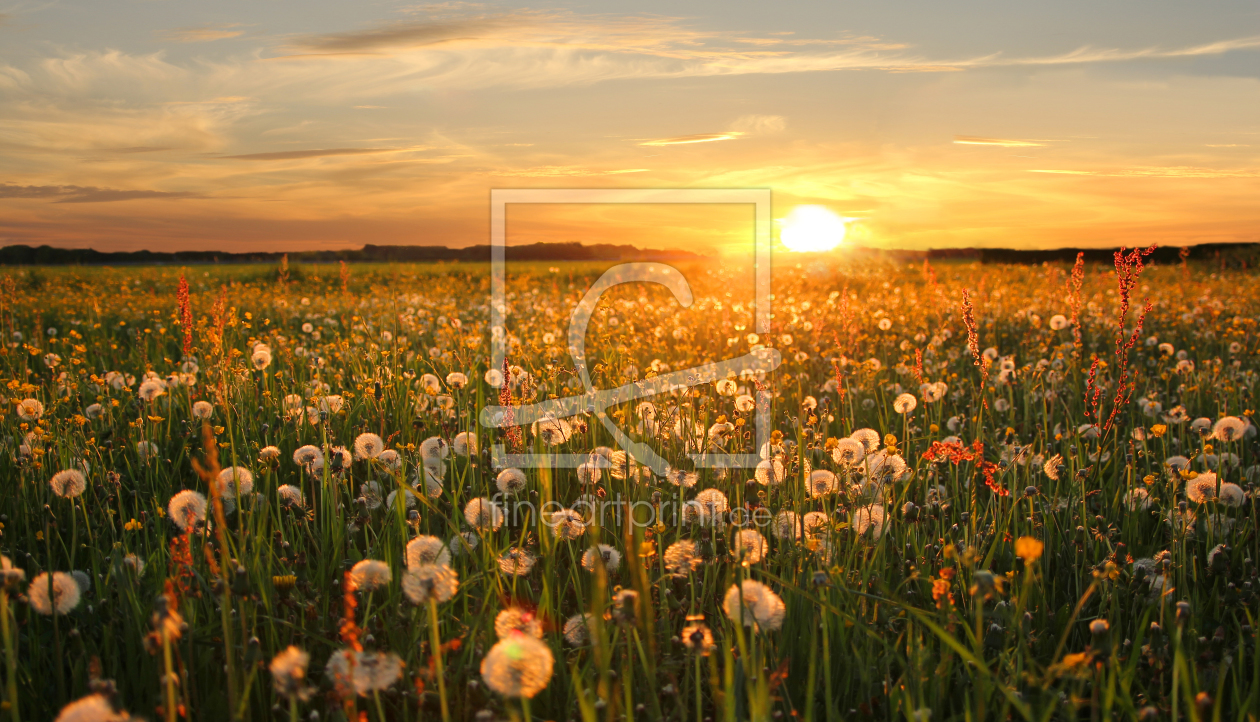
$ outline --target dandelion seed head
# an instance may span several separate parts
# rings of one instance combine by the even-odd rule
[[[397,471],[401,469],[402,465],[402,458],[398,451],[391,449],[386,449],[379,454],[376,458],[383,466],[391,471]]]
[[[554,658],[548,646],[532,636],[516,633],[496,643],[482,660],[480,671],[486,686],[502,696],[514,698],[532,698],[544,689],[550,681],[553,672]]]
[[[856,430],[850,434],[849,438],[861,443],[866,454],[869,454],[878,449],[882,441],[882,437],[879,432],[873,429],[864,428]]]
[[[903,393],[896,398],[893,403],[894,411],[899,414],[904,415],[914,410],[917,406],[917,399],[911,394],[907,393]]]
[[[426,461],[440,461],[446,459],[450,452],[450,447],[444,439],[435,436],[425,439],[420,445],[419,449],[420,457]]]
[[[533,611],[514,606],[510,606],[499,612],[494,621],[494,627],[496,635],[500,640],[509,637],[514,633],[522,633],[540,639],[543,635],[543,627],[541,621]]]
[[[1228,482],[1221,484],[1219,491],[1219,498],[1221,502],[1231,507],[1241,507],[1245,501],[1245,492],[1239,485]]]
[[[304,445],[295,450],[292,458],[295,463],[304,468],[309,469],[322,468],[324,457],[323,453],[318,447],[311,445]]]
[[[207,420],[212,417],[214,410],[214,405],[207,401],[199,400],[192,405],[191,410],[192,417],[197,420]]]
[[[741,529],[735,535],[731,552],[732,558],[745,566],[758,563],[763,559],[768,552],[768,543],[764,536],[758,531],[754,529]]]
[[[597,569],[597,565],[601,560],[608,572],[615,572],[619,567],[621,560],[621,555],[616,548],[606,544],[598,544],[597,546],[589,548],[584,552],[581,558],[581,565],[587,572],[593,572]]]
[[[866,453],[865,448],[862,442],[852,437],[838,440],[832,449],[831,454],[833,459],[837,464],[848,467],[854,466],[860,463],[864,458]]]
[[[452,441],[452,447],[456,455],[466,457],[478,454],[478,439],[476,433],[465,431],[457,434]]]
[[[356,563],[350,570],[350,579],[357,589],[368,592],[387,586],[392,579],[392,575],[389,565],[382,561],[371,559],[365,559]]]
[[[357,460],[363,460],[374,459],[380,456],[384,449],[384,442],[379,435],[369,432],[358,435],[354,441],[354,458]]]
[[[698,523],[702,525],[710,525],[714,524],[729,511],[729,503],[725,494],[716,489],[705,489],[698,493],[695,498],[685,503],[683,507],[683,518],[688,523]]]
[[[226,499],[233,499],[238,496],[246,496],[253,493],[254,479],[252,472],[243,467],[229,467],[221,470],[217,478],[220,495]]]
[[[886,514],[884,507],[877,505],[860,507],[853,515],[852,528],[858,536],[863,536],[869,532],[874,540],[878,540],[882,535],[885,526]]]
[[[475,529],[479,531],[497,531],[504,521],[504,514],[499,505],[483,497],[473,499],[466,504],[463,511],[466,522]]]
[[[173,496],[168,505],[168,514],[172,521],[183,531],[188,531],[206,520],[207,501],[204,495],[192,490],[183,490]]]
[[[435,536],[421,535],[412,539],[406,546],[405,554],[406,558],[406,565],[409,569],[427,565],[448,565],[450,560],[450,551],[441,539]]]
[[[133,719],[125,712],[116,711],[106,696],[95,692],[70,703],[63,707],[54,722],[123,722]]]
[[[83,473],[76,469],[67,469],[58,472],[49,480],[53,493],[62,498],[73,498],[82,494],[86,488],[86,479]]]
[[[811,472],[808,479],[807,488],[809,495],[814,498],[825,496],[833,493],[837,491],[839,487],[838,481],[835,473],[824,469],[819,469]]]
[[[710,628],[701,622],[694,622],[684,627],[680,633],[680,637],[686,649],[691,653],[708,656],[717,648]]]
[[[39,400],[32,398],[27,398],[18,402],[17,407],[17,412],[20,419],[29,422],[38,421],[44,414],[44,406]]]
[[[341,696],[347,696],[352,692],[362,696],[388,689],[401,678],[404,665],[402,659],[396,654],[385,652],[358,652],[352,649],[343,649],[333,654],[326,666],[326,674]]]
[[[514,576],[523,576],[529,574],[537,560],[535,556],[526,550],[515,547],[511,547],[500,555],[497,560],[497,566],[502,573]]]
[[[796,540],[800,538],[799,517],[793,510],[782,510],[774,518],[771,527],[771,531],[774,537],[781,540]]]
[[[550,418],[545,418],[537,421],[531,426],[532,432],[546,444],[550,446],[557,446],[568,441],[573,432],[571,424],[566,419]]]
[[[1217,498],[1217,486],[1218,482],[1216,474],[1211,472],[1204,472],[1199,474],[1194,478],[1187,481],[1185,489],[1186,496],[1189,501],[1197,503],[1203,503]]]
[[[685,576],[699,569],[704,564],[704,559],[697,545],[694,541],[684,539],[676,542],[667,547],[663,557],[666,570],[669,574],[676,576]]]
[[[70,574],[62,572],[45,572],[36,576],[28,586],[27,594],[31,608],[40,614],[48,616],[54,614],[65,615],[77,607],[81,599],[82,589],[77,580]]]
[[[158,456],[160,452],[158,446],[151,441],[143,440],[136,444],[137,457],[143,462]]]
[[[1223,442],[1230,442],[1240,440],[1243,436],[1247,428],[1247,424],[1240,418],[1233,416],[1225,416],[1217,421],[1213,427],[1211,437]]]
[[[699,475],[695,472],[691,472],[680,469],[669,469],[664,477],[667,481],[675,486],[683,488],[691,488],[695,486],[699,479]]]
[[[310,659],[309,653],[295,646],[290,645],[275,656],[269,666],[275,693],[282,698],[300,701],[307,701],[315,691],[307,683],[307,672]]]
[[[737,624],[767,631],[774,631],[780,628],[785,618],[786,608],[781,598],[765,584],[748,578],[737,585],[732,585],[725,594],[723,601],[723,608],[728,617]]]
[[[426,604],[430,601],[441,602],[449,601],[455,594],[458,589],[458,575],[445,562],[436,564],[422,564],[409,567],[403,576],[402,587],[404,592],[414,605]]]
[[[158,397],[166,393],[167,387],[166,383],[160,379],[153,378],[145,380],[141,383],[137,392],[137,396],[142,400],[146,402],[152,402]]]
[[[502,470],[496,477],[496,485],[499,491],[505,494],[514,495],[524,489],[527,484],[527,478],[523,471],[519,469],[509,467]]]
[[[759,462],[754,472],[754,476],[757,482],[764,486],[776,486],[783,483],[786,477],[786,470],[783,463],[777,458],[769,458]]]
[[[265,347],[256,349],[250,357],[251,364],[255,370],[261,371],[267,368],[271,365],[273,359],[270,349]]]
[[[572,509],[565,509],[552,513],[546,522],[558,539],[571,540],[579,538],[585,534],[588,524],[582,514]]]
[[[448,546],[453,557],[458,557],[462,555],[467,555],[477,548],[480,541],[478,536],[472,532],[464,532],[454,535],[448,544]]]
[[[563,626],[562,634],[565,640],[570,646],[579,647],[589,644],[594,635],[595,616],[588,612],[574,615],[568,618]]]
[[[303,492],[296,486],[286,484],[277,488],[277,493],[283,506],[291,508],[296,507],[302,507],[304,504]]]

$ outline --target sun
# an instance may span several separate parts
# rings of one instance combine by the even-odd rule
[[[817,252],[830,251],[843,242],[846,234],[846,222],[850,220],[837,215],[823,206],[813,205],[802,205],[794,208],[787,217],[779,220],[781,225],[780,240],[792,252]]]

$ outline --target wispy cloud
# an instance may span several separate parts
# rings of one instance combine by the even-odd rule
[[[629,169],[601,170],[577,166],[541,166],[515,170],[509,169],[494,171],[492,175],[508,177],[570,177],[631,174],[645,172],[649,172],[650,169],[633,168]]]
[[[1034,173],[1080,175],[1120,178],[1193,178],[1197,179],[1250,178],[1260,178],[1260,170],[1246,169],[1219,169],[1185,166],[1175,166],[1173,167],[1142,167],[1095,171],[1055,169],[1037,169],[1028,171]]]
[[[181,199],[204,198],[201,194],[189,192],[167,192],[151,190],[127,190],[67,185],[43,186],[25,186],[10,184],[0,184],[0,199],[55,199],[54,203],[89,203],[112,202],[142,199]]]
[[[269,152],[235,155],[217,156],[224,159],[258,161],[280,161],[324,157],[375,154],[391,152],[399,149],[389,148],[334,148],[332,149],[321,149]]]
[[[207,42],[235,38],[244,34],[245,30],[239,30],[240,24],[230,24],[226,25],[208,25],[170,29],[161,33],[161,37],[173,41],[186,43],[199,42]]]
[[[746,134],[765,135],[781,133],[785,130],[787,122],[783,116],[777,115],[746,115],[738,118],[732,123],[731,130]]]
[[[321,54],[344,54],[371,53],[408,48],[424,47],[452,41],[473,42],[535,27],[546,17],[539,13],[514,13],[495,15],[483,15],[457,19],[426,21],[396,21],[361,30],[310,36],[301,39],[294,45],[298,52]]]
[[[360,60],[386,57],[407,64],[413,72],[407,79],[472,87],[507,84],[523,87],[587,83],[620,78],[667,78],[871,70],[899,73],[959,72],[991,67],[1067,65],[1213,55],[1260,48],[1260,35],[1183,47],[1130,49],[1083,47],[1050,56],[1023,57],[994,53],[973,57],[933,58],[913,53],[906,44],[873,37],[798,38],[785,35],[699,29],[683,18],[649,15],[581,15],[566,11],[523,11],[452,16],[444,7],[442,16],[387,22],[357,30],[299,37],[272,60]]]
[[[1034,141],[1010,139],[990,138],[971,136],[956,136],[953,141],[955,144],[1009,147],[1042,147],[1046,143]]]
[[[1063,54],[1031,58],[1016,58],[1004,61],[999,58],[992,58],[994,65],[1063,65],[1089,63],[1129,61],[1143,59],[1190,57],[1219,55],[1239,50],[1247,50],[1260,48],[1260,35],[1255,35],[1178,48],[1166,48],[1152,47],[1136,49],[1104,48],[1083,47]]]
[[[666,146],[713,142],[738,139],[745,133],[735,131],[721,133],[699,134],[669,138],[649,140],[638,144],[642,146]]]

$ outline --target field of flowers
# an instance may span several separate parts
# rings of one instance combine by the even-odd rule
[[[618,427],[671,462],[663,476],[638,463],[589,413],[496,430],[478,425],[483,407],[523,405],[582,392],[566,342],[570,311],[607,264],[512,264],[506,329],[490,329],[488,267],[471,264],[0,269],[0,562],[0,718],[89,722],[140,717],[153,720],[907,720],[1257,720],[1260,700],[1256,642],[1259,448],[1253,421],[1260,346],[1255,274],[1195,263],[1153,266],[1133,251],[1108,264],[1012,266],[776,257],[772,332],[755,335],[749,269],[709,263],[680,266],[696,298],[685,310],[660,286],[622,286],[602,299],[586,341],[593,386],[602,390],[772,347],[783,365],[620,404],[608,410]],[[757,468],[697,469],[689,453],[758,453]],[[773,436],[756,444],[757,395],[769,397]],[[498,468],[495,448],[537,456],[527,468]],[[507,337],[507,368],[490,368],[491,334]],[[585,456],[576,469],[551,462],[560,454]]]

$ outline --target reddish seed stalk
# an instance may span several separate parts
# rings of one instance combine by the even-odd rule
[[[965,287],[962,291],[963,297],[962,309],[963,315],[963,321],[968,333],[968,347],[973,357],[975,366],[983,366],[980,353],[978,335],[978,330],[974,315],[974,307],[972,303],[969,291]]]
[[[518,449],[521,445],[521,433],[519,427],[513,426],[514,416],[510,384],[511,374],[508,362],[505,357],[502,372],[503,377],[500,392],[500,405],[505,408],[505,426],[507,438],[514,450]]]
[[[1123,247],[1114,254],[1119,300],[1114,338],[1115,348],[1115,366],[1119,373],[1107,418],[1103,421],[1100,409],[1102,389],[1097,380],[1097,372],[1101,362],[1099,358],[1094,359],[1087,379],[1085,399],[1087,405],[1086,420],[1105,433],[1111,429],[1119,412],[1128,405],[1136,388],[1136,372],[1130,365],[1130,355],[1152,306],[1149,302],[1145,302],[1134,329],[1131,333],[1126,334],[1125,329],[1132,302],[1132,293],[1137,284],[1144,269],[1144,259],[1155,251],[1156,245],[1148,248],[1129,251]]]
[[[191,355],[192,345],[192,332],[193,318],[191,308],[189,286],[185,277],[181,273],[177,295],[180,318],[180,322],[183,329],[183,354],[187,356]]]
[[[1074,358],[1080,359],[1082,344],[1082,339],[1080,319],[1080,311],[1082,303],[1082,289],[1084,277],[1084,252],[1078,252],[1068,285],[1069,301],[1072,314],[1071,321],[1074,347],[1073,354]]]
[[[989,360],[982,357],[979,344],[978,327],[974,317],[974,309],[969,291],[964,288],[962,309],[963,313],[963,321],[968,333],[968,347],[972,355],[974,364],[981,369],[982,374],[980,386],[982,392],[986,384],[990,365]],[[987,410],[987,399],[982,398],[982,402]]]

